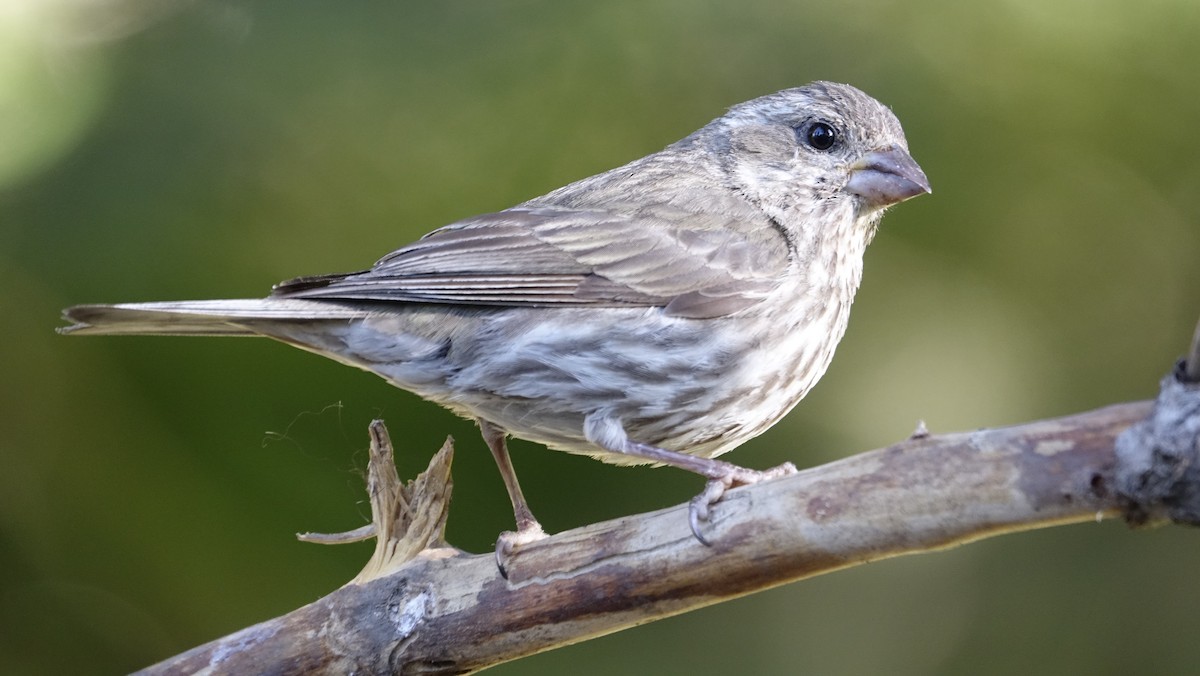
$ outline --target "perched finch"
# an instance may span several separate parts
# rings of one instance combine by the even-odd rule
[[[925,175],[909,154],[900,123],[889,109],[854,87],[822,81],[746,101],[666,149],[508,209],[455,222],[387,255],[367,271],[297,278],[277,285],[266,299],[190,301],[75,306],[66,310],[67,334],[263,335],[362,369],[478,422],[511,497],[518,531],[501,535],[498,553],[543,535],[523,496],[505,447],[508,434],[616,464],[667,464],[698,473],[709,481],[691,505],[690,524],[698,539],[709,508],[728,488],[796,471],[790,464],[761,472],[713,459],[765,431],[791,409],[823,375],[847,326],[850,308],[862,276],[863,256],[886,207],[931,190]]]

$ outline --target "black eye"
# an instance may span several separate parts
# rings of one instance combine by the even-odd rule
[[[806,129],[805,137],[807,144],[816,150],[823,151],[829,150],[837,142],[837,136],[835,131],[832,126],[824,122],[815,122]]]

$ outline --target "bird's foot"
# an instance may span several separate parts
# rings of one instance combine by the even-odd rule
[[[767,470],[753,470],[732,465],[725,466],[720,474],[710,476],[704,490],[689,502],[689,525],[693,534],[699,542],[706,546],[711,546],[711,542],[701,533],[701,523],[708,521],[711,506],[719,501],[729,489],[739,486],[748,485],[797,473],[797,469],[792,463],[788,462]]]
[[[503,578],[508,579],[508,564],[518,548],[527,544],[544,539],[548,536],[538,522],[534,520],[520,523],[517,531],[505,531],[499,534],[496,544],[495,553],[495,559],[498,570]]]

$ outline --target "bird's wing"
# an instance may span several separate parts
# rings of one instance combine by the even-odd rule
[[[665,204],[627,209],[571,209],[559,207],[523,207],[475,217],[446,226],[387,256],[366,272],[301,278],[277,285],[273,295],[294,298],[465,304],[496,306],[660,306],[673,315],[697,318],[723,316],[753,305],[776,286],[787,270],[789,254],[784,238],[762,217],[759,223],[707,213],[691,213]]]

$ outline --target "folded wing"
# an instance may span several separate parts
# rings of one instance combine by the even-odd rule
[[[710,213],[693,213],[665,204],[628,209],[571,209],[559,207],[525,207],[479,216],[446,226],[388,255],[365,272],[300,278],[276,286],[272,296],[282,298],[389,302],[393,301],[508,306],[619,306],[664,307],[669,314],[698,318],[724,316],[758,303],[785,275],[790,257],[782,235],[763,218],[761,223]]]

